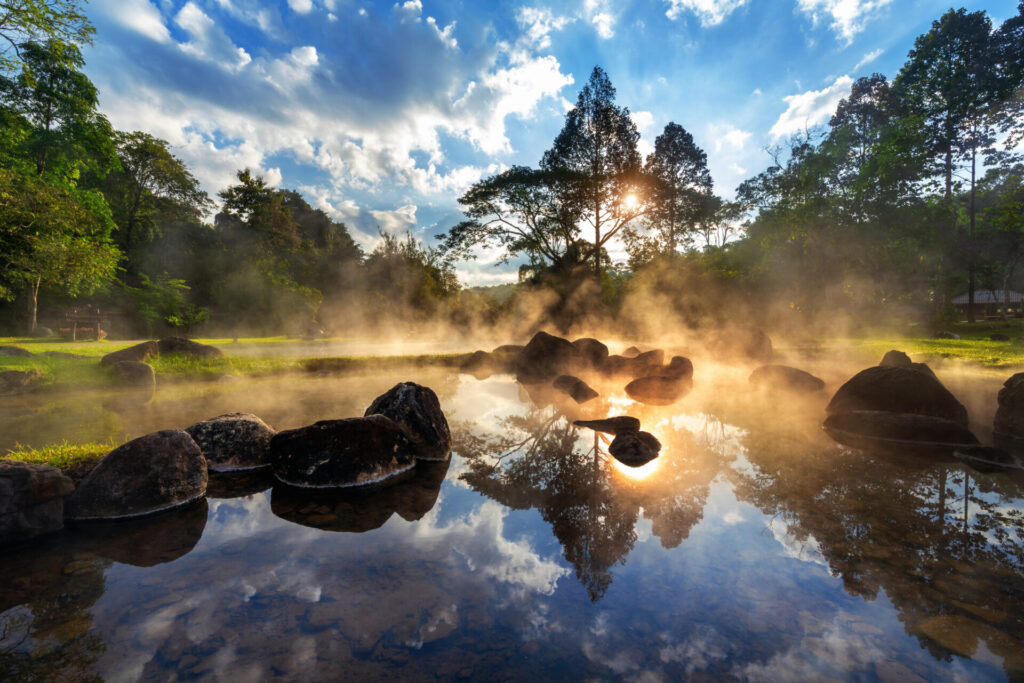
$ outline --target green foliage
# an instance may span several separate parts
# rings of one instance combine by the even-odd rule
[[[66,441],[39,448],[33,448],[18,446],[1,457],[8,459],[33,464],[48,465],[63,470],[67,470],[85,465],[89,466],[97,462],[119,445],[113,441],[78,444],[71,444]]]
[[[157,323],[161,323],[177,331],[187,334],[197,325],[207,321],[209,317],[209,309],[196,306],[188,301],[187,296],[190,288],[184,280],[169,278],[165,272],[154,281],[144,274],[140,276],[141,283],[139,287],[123,286],[136,305],[137,310],[150,328]]]
[[[0,4],[0,72],[17,70],[23,59],[21,45],[27,42],[51,42],[59,55],[78,45],[91,42],[94,29],[76,0],[8,0]]]

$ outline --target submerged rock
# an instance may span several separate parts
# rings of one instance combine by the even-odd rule
[[[855,411],[883,411],[923,415],[951,420],[965,427],[968,420],[966,408],[942,384],[936,377],[913,368],[876,366],[861,371],[840,387],[832,398],[826,410],[829,415]]]
[[[911,450],[952,449],[958,446],[979,444],[977,438],[964,426],[955,421],[926,415],[863,410],[830,415],[825,421],[823,427],[828,434],[839,443],[863,450],[883,449],[888,450],[909,448]]]
[[[135,386],[148,387],[155,387],[156,379],[154,369],[147,363],[132,361],[120,361],[111,365],[111,368],[123,384]]]
[[[107,354],[100,360],[100,364],[104,366],[111,366],[119,362],[128,361],[143,362],[152,357],[159,356],[160,352],[157,341],[146,341],[139,344]]]
[[[651,433],[640,431],[627,431],[616,435],[609,447],[609,452],[622,463],[632,467],[639,467],[654,459],[660,451],[662,445]]]
[[[228,413],[193,424],[185,430],[195,441],[203,452],[210,470],[222,472],[239,471],[263,468],[270,466],[270,442],[276,431],[255,415],[246,413]]]
[[[279,432],[271,439],[271,458],[274,474],[279,481],[294,486],[312,488],[338,488],[385,484],[399,475],[411,471],[415,465],[415,450],[404,429],[392,420],[380,414],[372,414],[367,417],[321,421],[309,426]]]
[[[43,373],[38,369],[33,368],[28,370],[21,371],[13,370],[0,371],[0,395],[6,395],[24,393],[33,390],[41,381],[43,377]]]
[[[28,539],[47,533],[59,530],[63,527],[64,496],[74,491],[74,483],[56,468],[46,465],[25,463],[0,458],[0,545]]]
[[[998,407],[994,417],[993,429],[996,434],[1001,437],[1009,437],[1024,441],[1024,373],[1017,373],[1007,379],[998,394]]]
[[[808,372],[789,366],[773,364],[761,366],[754,370],[749,378],[749,384],[770,389],[778,389],[795,392],[806,393],[812,393],[820,391],[825,387],[824,381]]]
[[[516,360],[515,367],[518,381],[525,384],[546,382],[572,368],[577,359],[577,350],[568,340],[539,331],[523,349]]]
[[[652,376],[635,379],[626,385],[625,390],[629,397],[642,403],[653,405],[669,405],[679,400],[688,394],[692,388],[692,380],[688,378],[675,379],[670,377]]]
[[[404,382],[395,385],[387,392],[376,398],[366,410],[364,417],[376,414],[382,415],[392,420],[404,429],[407,437],[415,449],[416,458],[424,460],[444,460],[449,457],[451,450],[451,442],[450,429],[435,392],[430,388],[411,382]]]
[[[8,345],[0,345],[0,356],[23,357],[31,357],[33,354],[26,349],[20,347]]]
[[[629,416],[616,416],[602,419],[590,420],[577,420],[573,422],[574,425],[591,429],[603,433],[616,434],[639,431],[640,427],[640,421],[636,418]]]
[[[584,403],[598,397],[600,394],[580,379],[574,376],[568,375],[561,375],[555,379],[552,385],[554,388],[568,395],[577,403]]]
[[[595,368],[601,367],[609,355],[608,347],[597,339],[589,338],[581,338],[571,342],[580,360],[584,365]]]
[[[180,355],[197,358],[206,359],[223,357],[223,352],[218,348],[208,345],[203,344],[181,337],[168,337],[160,339],[157,343],[160,355]]]
[[[904,352],[897,350],[891,350],[885,353],[879,365],[887,367],[908,367],[912,365],[912,362],[909,356]]]
[[[76,520],[125,518],[150,514],[183,505],[202,497],[205,493],[208,479],[206,460],[201,450],[189,434],[180,430],[164,430],[137,438],[113,450],[104,457],[66,500],[65,517]]]

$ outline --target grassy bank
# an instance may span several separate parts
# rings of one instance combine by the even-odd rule
[[[27,448],[19,447],[0,457],[27,463],[49,465],[59,469],[77,483],[89,473],[100,459],[119,445],[112,442],[76,444],[72,445],[66,442],[41,448]]]

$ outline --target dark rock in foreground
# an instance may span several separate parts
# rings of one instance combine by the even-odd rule
[[[218,358],[223,357],[223,352],[218,348],[208,345],[203,344],[181,337],[169,337],[160,339],[157,343],[160,355],[180,355],[197,358],[205,359]]]
[[[270,441],[276,432],[256,415],[245,413],[229,413],[193,424],[185,430],[195,441],[205,456],[208,468],[213,471],[225,472],[249,470],[270,466]]]
[[[601,368],[609,355],[609,351],[606,345],[596,339],[590,338],[581,338],[571,342],[576,351],[578,357],[582,364],[594,368]]]
[[[8,345],[0,345],[0,356],[23,357],[31,357],[33,354],[29,351],[20,347]]]
[[[624,464],[633,467],[639,467],[656,458],[661,448],[660,442],[650,433],[641,431],[627,431],[616,435],[609,447],[609,452],[618,460]]]
[[[123,384],[135,386],[148,387],[155,387],[156,381],[155,373],[152,367],[147,363],[132,361],[120,361],[111,365],[111,368]]]
[[[753,371],[749,378],[750,384],[770,389],[782,390],[801,393],[812,393],[820,391],[825,387],[824,381],[808,372],[788,366],[774,364],[761,366]]]
[[[100,364],[104,366],[111,366],[119,362],[126,361],[144,362],[152,357],[158,356],[160,352],[157,341],[147,341],[124,349],[107,354],[100,360]]]
[[[640,421],[636,418],[629,416],[616,416],[608,418],[592,420],[578,420],[573,422],[574,425],[591,429],[603,433],[616,434],[639,431],[640,427]]]
[[[113,519],[145,515],[177,507],[202,497],[205,493],[208,479],[206,460],[197,444],[186,432],[179,430],[164,430],[137,438],[115,449],[104,457],[66,500],[65,517],[78,520],[99,519]]]
[[[636,379],[626,385],[625,390],[630,398],[645,404],[662,406],[674,403],[688,394],[692,388],[692,382],[689,378],[677,379],[667,377],[653,376]]]
[[[388,392],[376,398],[366,410],[364,417],[376,414],[382,415],[392,420],[402,428],[415,450],[416,458],[424,460],[444,460],[449,457],[451,449],[451,437],[448,423],[435,393],[432,389],[412,382],[405,382],[394,385]]]
[[[600,394],[580,379],[574,376],[568,375],[561,375],[555,379],[552,386],[556,389],[568,395],[577,403],[584,403],[598,397]]]
[[[885,353],[879,365],[887,367],[910,367],[912,364],[910,357],[904,352],[894,349]]]
[[[933,376],[913,368],[876,366],[863,370],[840,387],[832,398],[826,410],[829,415],[855,411],[883,411],[923,415],[951,420],[965,427],[968,422],[967,409]]]
[[[25,393],[34,389],[42,381],[43,373],[39,370],[34,368],[24,371],[12,370],[0,371],[0,395]]]
[[[415,465],[414,448],[402,427],[383,415],[373,414],[367,417],[321,421],[309,426],[278,432],[271,441],[271,457],[274,474],[279,481],[294,486],[310,488],[338,488],[384,484],[404,473],[411,472]]]
[[[994,418],[993,429],[998,436],[1024,440],[1024,373],[1017,373],[1007,379],[998,394],[998,407]]]
[[[547,382],[570,369],[577,360],[577,350],[568,340],[539,331],[530,341],[519,354],[515,364],[517,380],[525,384]]]
[[[825,421],[823,427],[832,438],[845,445],[864,450],[904,450],[911,453],[935,450],[950,450],[957,446],[978,444],[977,438],[964,426],[954,421],[932,416],[916,414],[905,414],[882,411],[853,411],[829,416]]]
[[[0,545],[28,539],[63,528],[64,496],[74,491],[74,483],[56,468],[45,465],[24,463],[0,458]]]

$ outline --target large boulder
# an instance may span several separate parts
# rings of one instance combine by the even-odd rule
[[[635,379],[626,385],[625,390],[628,396],[632,399],[645,404],[660,406],[669,405],[679,400],[688,394],[692,388],[692,380],[688,378],[677,379],[669,377],[652,376]]]
[[[283,483],[303,488],[340,488],[390,483],[399,475],[412,471],[415,465],[415,450],[404,429],[392,420],[380,414],[372,414],[367,417],[321,421],[309,426],[279,432],[271,439],[271,459],[275,477]]]
[[[561,375],[555,379],[552,385],[555,389],[564,393],[570,397],[577,403],[581,404],[598,397],[599,393],[593,389],[579,378],[571,375]]]
[[[758,367],[750,374],[749,381],[752,385],[772,390],[781,390],[799,393],[813,393],[821,391],[825,385],[823,380],[805,371],[785,365],[772,364]]]
[[[225,472],[251,470],[270,466],[270,441],[276,432],[256,415],[245,413],[230,413],[221,415],[193,424],[185,430],[197,444],[205,456],[210,471]]]
[[[571,369],[577,361],[578,356],[576,348],[568,340],[539,331],[522,350],[516,360],[515,369],[518,381],[525,384],[546,383]]]
[[[618,434],[631,431],[639,431],[640,427],[640,421],[636,418],[629,416],[614,416],[614,417],[592,420],[577,420],[573,422],[574,425],[591,429],[603,433]]]
[[[223,352],[218,348],[208,345],[203,344],[181,337],[168,337],[160,339],[157,343],[160,355],[181,355],[196,358],[204,359],[219,358],[224,356]]]
[[[825,421],[823,426],[826,432],[839,443],[863,450],[901,450],[911,452],[922,449],[952,449],[957,446],[978,444],[977,438],[963,425],[954,421],[927,415],[858,410],[830,415]]]
[[[65,517],[76,520],[111,519],[135,517],[171,509],[199,499],[205,494],[208,478],[206,461],[201,450],[189,434],[180,430],[163,430],[134,439],[108,453],[66,500]]]
[[[1010,437],[1014,439],[1024,440],[1024,373],[1018,373],[1008,378],[998,393],[998,407],[994,419],[993,429],[998,437]]]
[[[910,367],[912,364],[910,357],[905,353],[901,351],[893,349],[885,353],[879,365],[887,367]]]
[[[840,387],[832,398],[825,411],[830,415],[854,411],[881,411],[925,415],[951,420],[966,427],[968,422],[967,409],[942,384],[935,376],[913,368],[876,366],[861,371]]]
[[[449,457],[451,449],[451,439],[449,427],[435,392],[430,388],[411,382],[398,383],[388,391],[375,399],[364,413],[364,417],[376,414],[383,415],[396,423],[403,429],[414,448],[416,457],[423,460],[444,460]]]
[[[609,452],[622,463],[631,467],[639,467],[654,459],[660,451],[662,445],[651,433],[640,431],[627,431],[616,435],[609,447]]]
[[[154,369],[147,363],[132,361],[120,361],[110,367],[123,384],[134,386],[149,387],[155,387],[156,381]]]
[[[28,539],[43,534],[61,529],[63,525],[64,497],[75,489],[73,482],[56,468],[39,464],[31,464],[0,458],[0,545]]]
[[[571,342],[576,351],[581,362],[589,367],[596,368],[602,367],[609,354],[608,347],[597,339],[589,338],[581,338]]]
[[[33,354],[29,351],[20,347],[8,345],[0,345],[0,356],[23,357],[31,357]]]
[[[0,371],[0,395],[9,395],[23,393],[33,390],[41,381],[43,377],[43,372],[34,368],[22,371],[16,370],[12,370]]]
[[[104,366],[111,366],[119,362],[128,361],[143,362],[154,356],[158,356],[160,352],[157,341],[146,341],[135,345],[107,354],[101,359],[100,364]]]

